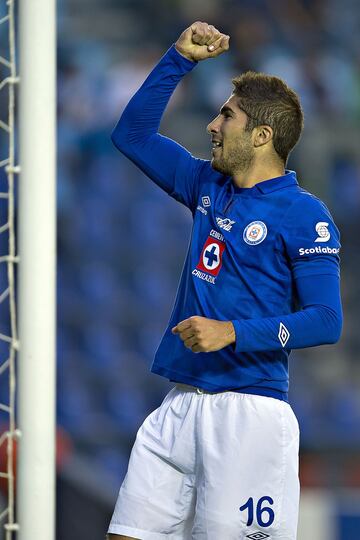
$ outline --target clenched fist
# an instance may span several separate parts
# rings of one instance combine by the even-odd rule
[[[172,333],[179,335],[185,346],[195,352],[209,352],[219,350],[235,342],[236,339],[234,327],[231,321],[222,321],[210,319],[199,316],[194,316],[182,321],[172,328]]]
[[[181,34],[175,45],[177,51],[191,61],[198,61],[219,56],[221,54],[229,49],[229,42],[230,36],[223,34],[212,25],[208,25],[208,23],[198,21],[194,23]]]

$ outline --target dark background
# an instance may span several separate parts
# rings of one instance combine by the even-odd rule
[[[111,145],[110,134],[124,106],[158,60],[186,27],[196,20],[206,21],[231,36],[230,53],[198,65],[176,90],[164,118],[161,131],[186,146],[195,156],[210,158],[210,140],[204,129],[232,91],[231,78],[248,69],[279,75],[300,94],[305,114],[305,132],[288,165],[297,171],[300,183],[327,203],[342,234],[342,286],[344,322],[343,338],[337,345],[292,352],[290,363],[290,400],[301,427],[301,477],[303,489],[322,488],[339,494],[345,488],[360,488],[360,460],[359,267],[360,175],[359,144],[360,94],[360,7],[356,0],[222,0],[64,0],[58,4],[58,340],[58,423],[59,427],[58,540],[86,539],[95,540],[104,536],[137,429],[147,415],[158,406],[171,385],[148,370],[168,320],[189,239],[191,223],[190,212],[163,193]],[[340,526],[335,540],[350,538],[360,521]],[[0,118],[6,113],[6,95],[0,94]],[[2,310],[0,320],[6,328],[7,314]],[[6,239],[1,237],[1,255],[6,249]],[[0,134],[1,149],[7,140]]]

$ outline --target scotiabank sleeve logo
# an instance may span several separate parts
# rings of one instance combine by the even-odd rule
[[[211,275],[216,276],[218,275],[222,265],[222,256],[225,249],[225,243],[219,240],[209,236],[205,243],[202,251],[200,257],[199,261],[196,268]]]

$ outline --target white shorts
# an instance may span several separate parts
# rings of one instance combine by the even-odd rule
[[[130,458],[128,471],[121,488],[109,529],[109,533],[125,535],[142,540],[187,540],[296,540],[299,499],[298,465],[299,431],[297,420],[289,404],[274,398],[234,392],[206,393],[186,385],[176,385],[165,398],[161,406],[148,416],[139,430]]]

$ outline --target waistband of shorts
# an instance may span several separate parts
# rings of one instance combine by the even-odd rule
[[[288,402],[288,393],[278,390],[270,388],[262,387],[250,386],[242,388],[233,389],[216,391],[212,392],[204,389],[183,383],[176,383],[176,388],[182,391],[190,392],[194,392],[200,395],[203,394],[208,394],[212,395],[231,392],[263,396],[267,397],[271,397],[283,401]]]

